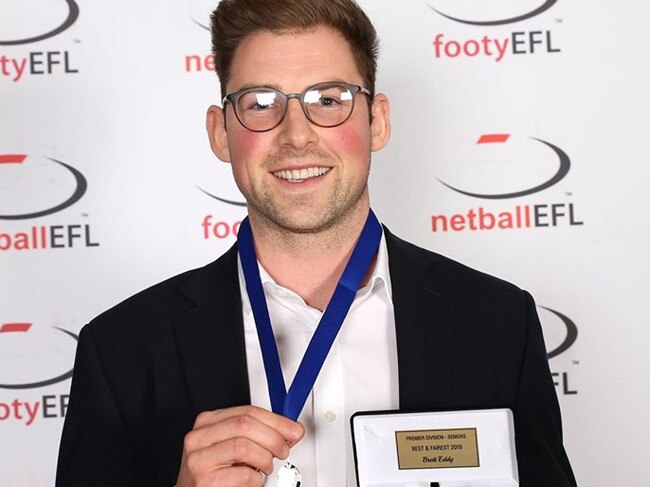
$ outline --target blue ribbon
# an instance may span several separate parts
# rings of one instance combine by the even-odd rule
[[[257,328],[271,402],[272,411],[292,419],[297,420],[312,389],[324,362],[339,331],[365,275],[378,249],[383,229],[371,209],[361,234],[330,301],[322,316],[303,357],[293,381],[287,392],[283,376],[279,356],[261,280],[254,245],[253,236],[248,218],[244,219],[239,229],[237,242],[248,294]]]

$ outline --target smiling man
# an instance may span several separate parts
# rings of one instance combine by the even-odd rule
[[[372,152],[382,149],[390,138],[390,106],[386,95],[375,93],[377,37],[364,12],[351,0],[222,0],[212,17],[213,46],[223,97],[222,104],[208,109],[207,126],[211,147],[218,158],[229,163],[249,210],[235,246],[212,264],[175,277],[138,294],[92,321],[81,332],[57,475],[57,486],[307,486],[356,486],[349,420],[354,412],[370,410],[435,411],[454,409],[510,408],[514,415],[520,486],[575,486],[575,482],[562,443],[560,415],[532,297],[514,286],[400,240],[379,224],[371,210],[367,184]]]

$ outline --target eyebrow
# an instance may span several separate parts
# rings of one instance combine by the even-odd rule
[[[245,90],[257,88],[270,88],[284,93],[279,85],[271,83],[264,84],[250,83],[246,83],[237,89],[233,91],[233,93],[238,92]],[[314,86],[325,83],[344,83],[348,84],[348,82],[339,78],[335,78],[324,81],[318,82],[307,86],[301,91],[304,91]]]
[[[249,89],[258,88],[269,88],[274,89],[278,91],[281,91],[279,85],[273,84],[265,84],[247,83],[238,88],[233,92],[237,92]]]

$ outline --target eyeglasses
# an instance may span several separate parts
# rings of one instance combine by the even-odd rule
[[[222,105],[229,101],[233,106],[236,117],[243,126],[249,130],[256,132],[264,132],[272,130],[282,122],[287,112],[289,100],[293,98],[300,100],[302,110],[309,121],[320,127],[335,127],[342,124],[350,118],[354,108],[356,94],[360,93],[371,96],[370,90],[360,86],[341,82],[327,82],[314,85],[308,88],[302,93],[285,94],[273,88],[263,87],[248,88],[226,95],[222,100]]]

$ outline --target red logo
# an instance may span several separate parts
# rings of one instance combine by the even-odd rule
[[[454,192],[464,196],[486,201],[484,205],[458,212],[437,214],[431,216],[431,231],[436,232],[449,232],[524,229],[546,227],[555,227],[565,222],[570,226],[580,226],[584,223],[577,219],[574,204],[570,202],[560,202],[529,204],[515,204],[507,208],[495,208],[487,202],[522,198],[547,190],[564,179],[570,170],[571,162],[566,152],[553,143],[534,137],[518,137],[505,133],[488,133],[480,136],[475,144],[476,150],[471,151],[466,156],[470,162],[466,163],[455,161],[444,168],[455,175],[436,179],[443,185]],[[550,164],[555,158],[557,168],[549,178],[530,184],[531,174],[538,174],[540,167]],[[502,189],[500,191],[488,191],[486,185]],[[473,189],[467,189],[468,185],[474,185]],[[449,178],[454,179],[454,183],[449,182]],[[511,188],[505,192],[502,188]]]

